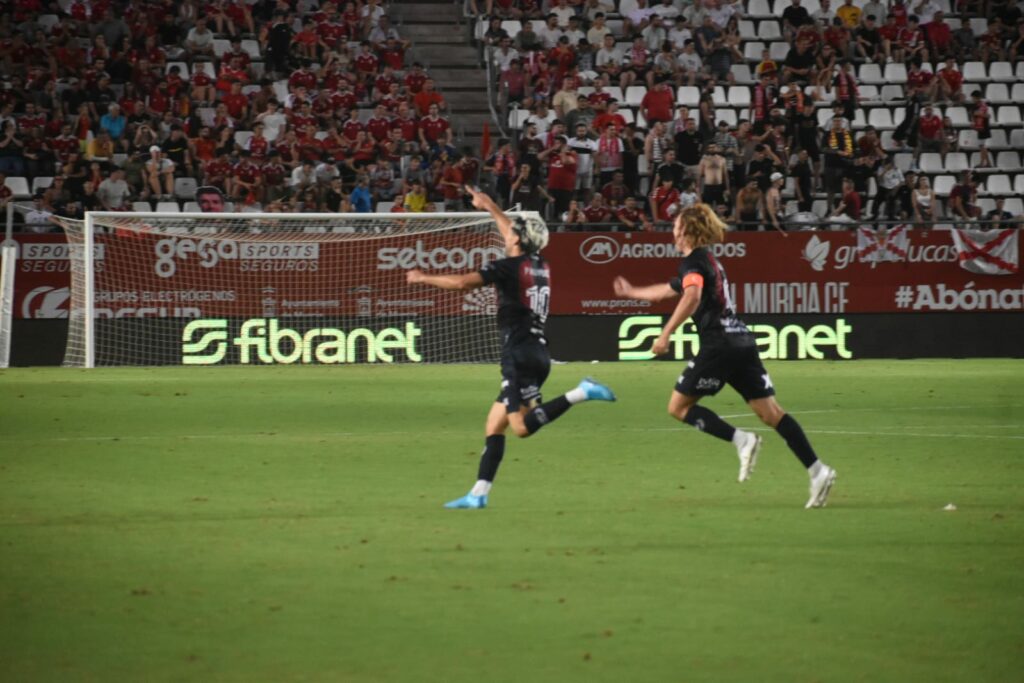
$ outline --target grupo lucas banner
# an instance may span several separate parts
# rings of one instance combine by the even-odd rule
[[[493,315],[497,301],[489,288],[464,294],[405,284],[405,272],[413,267],[432,272],[466,272],[503,255],[498,247],[452,244],[452,235],[434,234],[366,240],[324,241],[315,235],[291,235],[255,241],[177,235],[99,236],[94,249],[96,315],[102,318],[160,318],[349,316],[364,317]],[[971,262],[998,254],[999,274],[970,271],[959,265],[965,260],[950,232],[898,229],[883,231],[764,233],[731,233],[726,242],[711,248],[726,270],[738,314],[811,314],[1024,311],[1024,273],[1005,266],[1019,263],[1018,239],[1004,238],[988,250],[978,237],[971,240]],[[652,304],[621,299],[613,293],[612,281],[619,274],[640,285],[669,281],[681,261],[668,233],[554,233],[545,252],[553,273],[552,315],[637,315],[670,313],[675,301]],[[15,283],[15,316],[19,318],[67,318],[72,249],[59,234],[15,236],[20,251]]]

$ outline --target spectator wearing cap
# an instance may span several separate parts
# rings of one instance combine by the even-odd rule
[[[163,198],[170,197],[173,193],[175,164],[164,156],[162,149],[158,145],[153,145],[149,148],[150,158],[143,167],[144,188],[143,197],[147,198],[151,195]]]
[[[764,200],[765,204],[765,230],[775,230],[783,233],[782,222],[785,220],[782,206],[781,191],[785,183],[785,176],[780,172],[776,171],[769,176],[770,184],[765,194]]]

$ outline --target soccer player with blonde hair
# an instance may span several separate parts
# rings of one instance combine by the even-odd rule
[[[676,247],[683,255],[676,278],[667,283],[635,286],[622,277],[615,278],[614,289],[618,296],[655,302],[682,296],[652,348],[653,355],[659,356],[668,352],[670,337],[681,324],[692,317],[700,339],[700,350],[680,376],[668,404],[668,412],[675,418],[711,435],[734,444],[740,460],[739,481],[746,481],[754,469],[761,446],[761,436],[731,426],[713,411],[698,404],[702,397],[716,395],[726,383],[739,393],[762,422],[776,430],[808,471],[810,479],[810,497],[805,508],[824,507],[836,477],[836,471],[819,460],[799,423],[776,402],[773,384],[759,357],[754,336],[736,315],[724,269],[708,247],[723,240],[726,227],[709,205],[700,203],[681,211],[674,222],[673,233]]]

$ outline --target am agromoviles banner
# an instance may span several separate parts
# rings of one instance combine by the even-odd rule
[[[466,270],[500,255],[492,248],[453,247],[439,234],[361,242],[317,242],[317,235],[290,235],[269,244],[205,240],[197,236],[148,236],[131,239],[106,234],[97,240],[97,313],[102,317],[160,317],[353,315],[365,317],[493,314],[494,298],[481,292],[457,295],[404,285],[404,272],[413,266],[433,271]],[[894,230],[880,233],[866,230],[837,232],[734,233],[713,251],[727,271],[732,295],[739,314],[811,314],[1024,311],[1024,275],[1019,271],[996,275],[972,272],[958,266],[958,251],[949,231]],[[552,315],[670,313],[674,303],[648,304],[617,299],[612,290],[612,278],[621,274],[639,285],[666,281],[674,275],[679,259],[668,233],[555,233],[545,253],[553,272]],[[68,316],[70,253],[62,235],[16,235],[19,255],[15,284],[15,316],[19,318],[59,318]],[[1001,263],[1019,264],[1019,246],[1015,235],[1010,249],[999,243]]]

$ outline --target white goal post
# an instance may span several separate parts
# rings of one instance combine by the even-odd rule
[[[200,365],[494,362],[499,356],[500,342],[493,318],[497,302],[492,288],[455,292],[406,283],[405,273],[413,268],[436,272],[468,272],[504,255],[504,241],[487,213],[290,214],[278,213],[168,213],[88,212],[84,221],[60,219],[71,247],[71,289],[68,339],[64,365],[78,367],[133,365]]]

